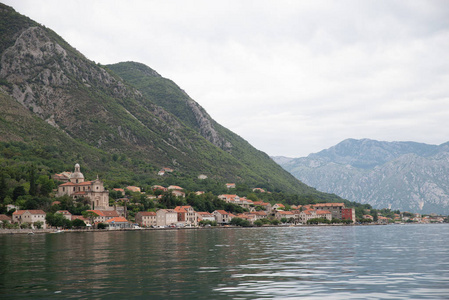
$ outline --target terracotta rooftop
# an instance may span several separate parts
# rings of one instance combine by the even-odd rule
[[[138,214],[140,214],[142,216],[156,216],[156,213],[154,212],[138,212]]]
[[[113,223],[111,222],[120,223],[118,222],[122,223],[124,222],[129,223],[129,222],[126,218],[122,217],[116,217],[112,218],[106,221],[108,223]]]
[[[21,215],[27,211],[31,214],[35,215],[36,214],[47,214],[42,210],[18,210],[13,213],[13,215]]]

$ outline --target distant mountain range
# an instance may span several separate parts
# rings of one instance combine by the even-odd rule
[[[17,147],[25,149],[37,159],[57,161],[51,164],[55,171],[71,170],[74,163],[80,163],[85,172],[100,172],[106,179],[151,182],[161,167],[169,167],[177,170],[172,176],[195,179],[201,174],[207,175],[209,179],[224,182],[233,182],[275,191],[335,199],[340,199],[333,195],[328,195],[306,185],[295,178],[270,159],[268,155],[256,149],[242,138],[214,121],[203,108],[172,81],[163,77],[147,66],[134,62],[125,62],[106,66],[93,63],[53,31],[18,13],[12,8],[0,3],[0,142],[13,144]],[[22,160],[27,160],[23,153],[9,153],[7,159],[14,159],[14,155]]]
[[[275,161],[301,181],[320,190],[338,195],[351,201],[370,204],[375,208],[388,208],[421,213],[434,213],[449,214],[449,143],[438,145],[431,145],[413,142],[385,142],[367,139],[348,139],[328,149],[300,158],[272,157]]]

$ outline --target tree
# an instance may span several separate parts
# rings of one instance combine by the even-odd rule
[[[36,223],[35,221],[33,225],[38,229],[41,229],[44,223],[41,221],[36,221]]]
[[[29,179],[30,185],[29,194],[33,196],[35,196],[37,192],[36,182],[35,173],[35,168],[33,164],[32,163],[29,172]]]
[[[109,225],[110,224],[102,223],[98,223],[97,228],[100,229],[106,229]]]
[[[72,223],[73,227],[78,228],[82,228],[86,227],[86,225],[84,221],[79,219],[76,219],[72,221]]]
[[[92,225],[94,224],[94,220],[97,216],[98,218],[98,214],[92,211],[86,211],[82,212],[83,217],[90,220],[90,221]]]
[[[2,170],[0,174],[0,203],[3,203],[3,201],[7,195],[8,189],[6,182],[4,171]]]
[[[233,218],[232,220],[231,218],[230,224],[235,226],[250,227],[251,225],[251,224],[248,220],[240,218]]]
[[[259,220],[254,221],[254,225],[258,227],[259,227],[263,226],[263,222],[259,219]]]
[[[38,178],[37,182],[39,185],[39,190],[40,194],[44,196],[48,196],[52,191],[55,186],[53,180],[46,176],[43,175]],[[31,189],[31,184],[30,187]]]
[[[24,187],[22,186],[24,185],[20,185],[20,186],[15,187],[13,191],[13,200],[15,201],[21,196],[27,195],[26,194],[26,192]]]
[[[46,217],[46,220],[49,225],[54,227],[71,228],[72,226],[71,221],[65,218],[61,213],[57,213],[53,214],[52,213],[48,213]]]
[[[31,228],[31,224],[27,222],[23,222],[25,223],[20,224],[20,228],[23,229],[27,229]]]
[[[280,223],[280,221],[276,219],[272,219],[274,220],[271,220],[271,224],[274,225],[279,225]]]

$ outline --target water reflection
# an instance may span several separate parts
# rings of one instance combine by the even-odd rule
[[[26,236],[0,236],[0,298],[105,298],[150,298],[214,299],[241,298],[248,299],[275,298],[296,299],[302,297],[309,299],[327,298],[340,299],[406,299],[410,298],[431,299],[444,299],[449,293],[449,252],[446,242],[449,237],[449,225],[413,225],[409,226],[327,227],[271,228],[149,231],[57,234]]]

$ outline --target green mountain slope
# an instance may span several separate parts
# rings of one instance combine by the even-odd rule
[[[119,178],[121,174],[133,174],[134,180],[141,181],[156,177],[157,170],[162,167],[171,167],[183,174],[192,178],[204,173],[211,178],[292,193],[323,195],[302,183],[273,162],[266,154],[256,149],[240,137],[216,123],[205,111],[173,82],[163,78],[146,66],[135,63],[123,63],[106,67],[101,66],[87,59],[54,32],[15,12],[12,8],[0,4],[0,47],[1,51],[0,76],[0,88],[2,92],[1,127],[3,141],[21,141],[25,144],[46,149],[56,149],[63,164],[72,164],[75,159],[89,164],[88,169],[97,168],[111,177]],[[30,123],[26,126],[16,119],[25,114]],[[13,108],[20,115],[8,117],[7,112]]]
[[[260,185],[271,190],[281,186],[285,190],[303,193],[310,193],[315,191],[309,187],[299,182],[277,166],[266,154],[254,148],[246,141],[237,135],[215,122],[200,105],[192,99],[172,81],[162,77],[154,70],[142,64],[133,62],[123,62],[116,64],[106,66],[127,82],[142,92],[145,98],[157,104],[176,116],[179,120],[205,138],[216,146],[227,152],[253,172],[246,175]]]

